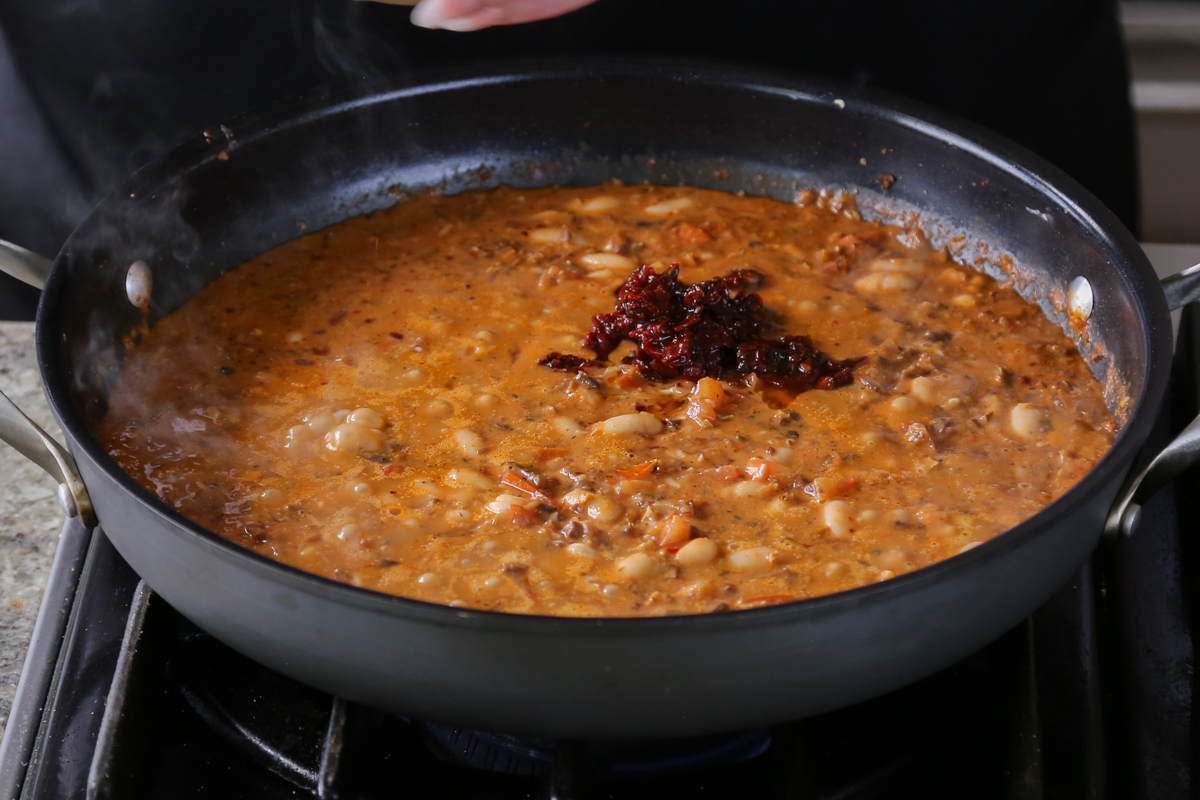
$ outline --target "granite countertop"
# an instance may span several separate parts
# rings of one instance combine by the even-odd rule
[[[64,517],[56,498],[56,480],[0,441],[0,539],[0,732],[6,724]],[[29,416],[61,440],[60,430],[54,424],[44,396],[35,356],[33,323],[0,322],[0,388]]]

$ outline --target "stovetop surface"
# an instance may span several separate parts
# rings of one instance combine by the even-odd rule
[[[79,677],[56,687],[58,699],[47,720],[30,797],[195,798],[395,797],[428,798],[772,797],[805,798],[922,796],[995,798],[1052,796],[1099,797],[1105,777],[1100,689],[1095,656],[1097,649],[1093,569],[1088,567],[1030,620],[974,656],[913,686],[849,709],[771,728],[765,753],[738,763],[657,775],[613,775],[611,751],[662,748],[656,743],[605,745],[572,742],[548,744],[553,755],[547,768],[506,764],[512,775],[448,763],[444,746],[427,725],[343,703],[262,668],[204,634],[144,588],[104,538],[95,541],[78,601],[97,610],[108,604],[114,626],[100,622],[72,630],[75,646],[67,651],[64,670]],[[137,644],[122,651],[121,642],[130,613],[119,614],[120,605],[131,605]],[[119,695],[121,714],[102,715],[109,692]]]
[[[767,729],[665,743],[552,742],[470,731],[402,718],[346,703],[282,677],[236,654],[192,625],[145,587],[99,531],[91,543],[21,794],[27,800],[70,798],[339,798],[357,800],[376,798],[768,798],[1180,798],[1192,795],[1195,756],[1192,742],[1193,650],[1190,585],[1198,573],[1196,544],[1188,539],[1200,517],[1200,479],[1190,474],[1149,503],[1134,537],[1102,544],[1090,563],[1029,619],[975,655],[912,686],[853,707]],[[1196,415],[1200,328],[1189,311],[1181,331],[1172,404],[1154,434],[1158,448]]]

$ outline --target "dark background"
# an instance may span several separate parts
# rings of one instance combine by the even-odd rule
[[[300,94],[360,86],[448,64],[590,54],[666,55],[722,61],[832,77],[857,86],[874,86],[929,103],[994,129],[1052,161],[1090,189],[1136,233],[1138,228],[1135,147],[1126,65],[1114,3],[1103,0],[1014,0],[1000,4],[950,0],[826,2],[760,0],[757,4],[699,0],[605,0],[558,19],[467,34],[419,29],[407,22],[409,8],[339,0],[3,0],[0,17],[0,237],[51,257],[93,204],[137,168],[178,141],[240,114],[265,108]],[[31,318],[36,292],[9,282],[0,283],[0,318]]]

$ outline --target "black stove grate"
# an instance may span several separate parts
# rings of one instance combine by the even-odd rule
[[[271,672],[226,648],[185,620],[141,584],[100,532],[91,543],[20,796],[25,800],[73,798],[269,800],[285,798],[506,800],[510,798],[795,798],[1178,798],[1191,796],[1195,760],[1192,747],[1193,645],[1189,580],[1200,566],[1192,534],[1200,517],[1200,482],[1191,474],[1148,504],[1135,537],[1102,545],[1094,560],[1032,617],[991,645],[947,670],[889,695],[844,710],[763,730],[681,742],[613,744],[532,740],[404,719],[340,701]],[[1200,411],[1199,328],[1189,311],[1181,334],[1174,405],[1155,433],[1159,445]]]
[[[962,663],[915,685],[850,709],[739,736],[707,738],[710,751],[726,745],[738,756],[690,771],[649,770],[650,762],[697,755],[694,743],[609,744],[508,740],[513,761],[504,774],[460,765],[446,749],[472,744],[462,731],[449,740],[442,726],[412,722],[342,702],[273,673],[216,642],[144,589],[102,536],[96,539],[78,602],[85,607],[123,591],[132,628],[114,624],[107,629],[106,666],[68,647],[63,670],[93,673],[82,715],[64,710],[48,716],[39,761],[45,766],[31,775],[30,798],[344,798],[350,800],[403,796],[412,798],[645,797],[867,798],[904,796],[989,798],[1098,795],[1103,772],[1095,720],[1088,706],[1098,698],[1093,658],[1090,569],[1025,624]],[[532,750],[538,769],[515,765],[521,746]],[[107,683],[122,700],[100,718]],[[102,564],[106,573],[124,573],[124,587],[94,576]],[[1058,746],[1065,763],[1050,771],[1046,756]],[[1034,657],[1053,644],[1054,658]]]

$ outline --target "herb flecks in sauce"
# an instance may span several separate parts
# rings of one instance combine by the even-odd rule
[[[797,205],[683,187],[609,186],[423,196],[285,243],[219,278],[154,327],[128,354],[97,436],[120,465],[167,504],[238,545],[311,572],[372,589],[444,604],[535,614],[611,616],[698,613],[816,596],[900,575],[978,545],[1031,515],[1071,487],[1106,452],[1114,429],[1097,384],[1067,337],[1010,287],[974,272],[927,244],[920,231],[865,221],[846,196],[804,197]],[[834,361],[865,358],[837,391],[786,392],[747,377],[649,380],[636,363],[622,363],[635,344],[622,340],[608,362],[559,373],[538,364],[545,354],[580,347],[594,315],[613,311],[613,295],[640,265],[694,287],[744,269],[765,276],[756,289],[774,331],[808,331]]]

